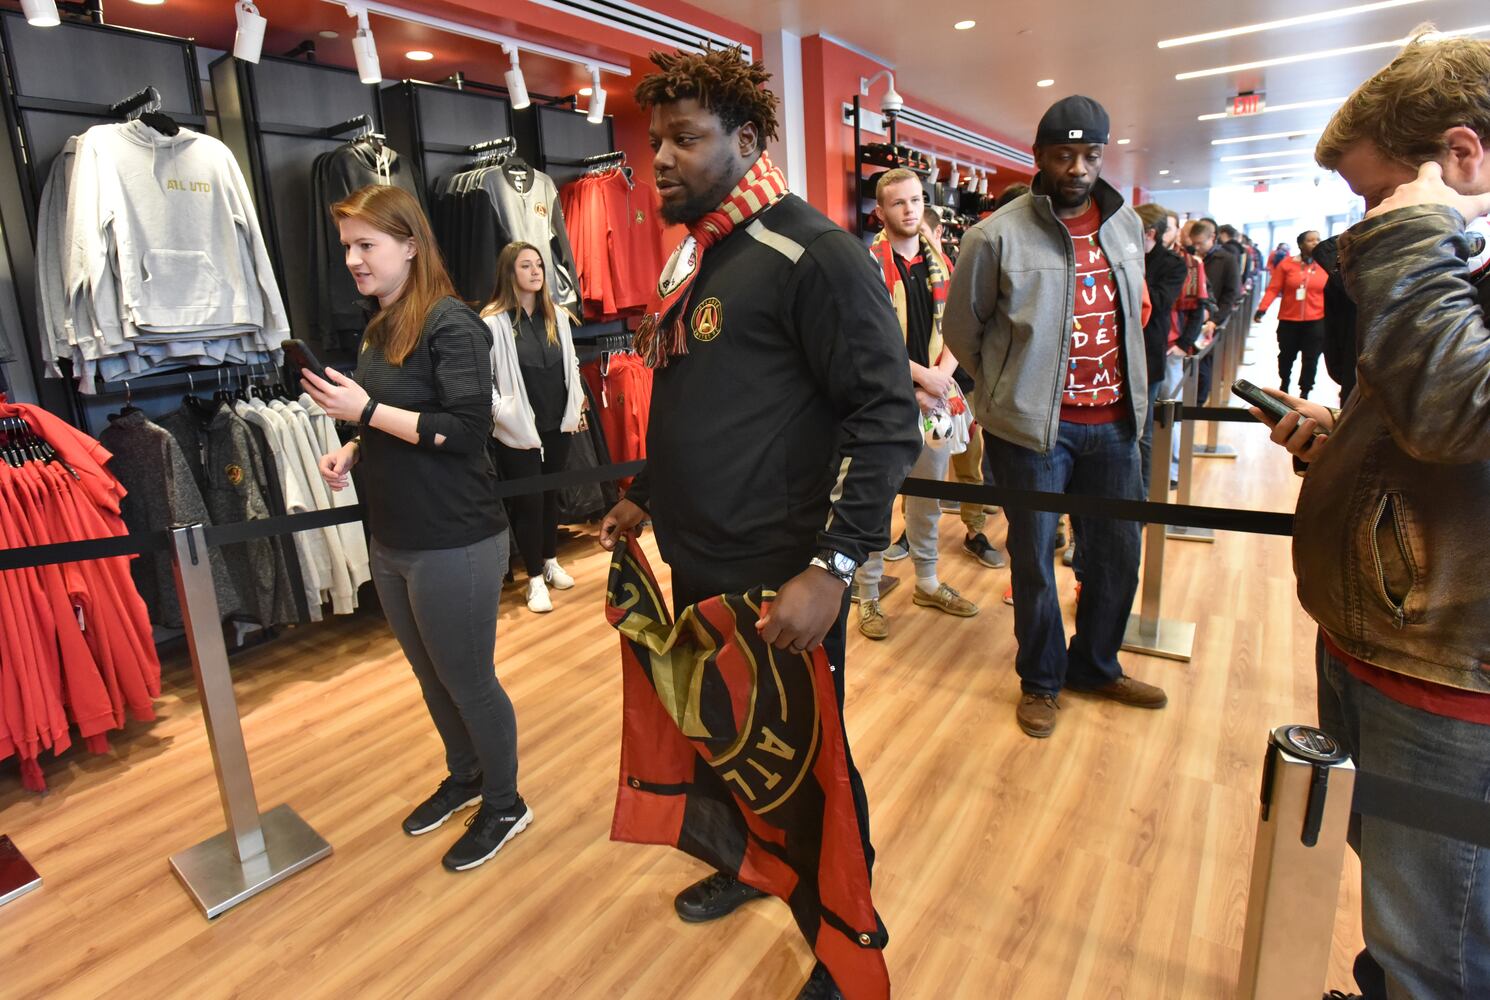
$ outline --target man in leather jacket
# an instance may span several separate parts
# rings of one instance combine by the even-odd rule
[[[1315,159],[1338,172],[1367,203],[1368,216],[1339,239],[1339,275],[1357,310],[1357,388],[1339,413],[1278,393],[1296,411],[1277,423],[1271,437],[1308,465],[1296,515],[1294,557],[1300,602],[1321,627],[1318,661],[1320,725],[1342,741],[1364,771],[1484,801],[1490,793],[1490,520],[1490,281],[1468,264],[1483,243],[1467,226],[1490,211],[1490,43],[1463,38],[1429,40],[1421,36],[1342,105],[1320,139]],[[1490,996],[1490,851],[1370,816],[1358,816],[1351,840],[1361,858],[1365,952],[1356,963],[1357,980],[1368,1000],[1466,1000]]]

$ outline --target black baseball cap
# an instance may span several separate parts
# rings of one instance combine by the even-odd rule
[[[1051,106],[1040,119],[1035,141],[1037,145],[1053,145],[1065,143],[1089,143],[1108,144],[1110,134],[1110,117],[1100,103],[1086,96],[1074,95],[1062,99]]]

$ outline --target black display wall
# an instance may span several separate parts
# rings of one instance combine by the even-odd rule
[[[294,334],[306,336],[315,326],[313,239],[311,202],[312,167],[317,155],[335,148],[356,134],[354,128],[336,129],[363,115],[381,132],[382,116],[377,87],[363,84],[355,71],[326,65],[266,56],[256,66],[225,55],[211,64],[210,77],[224,142],[247,168],[265,238],[273,258]],[[401,157],[408,151],[390,143]]]
[[[381,93],[389,144],[402,154],[414,158],[424,192],[429,198],[438,179],[468,166],[474,158],[469,148],[474,144],[513,136],[512,112],[507,98],[475,90],[458,90],[448,86],[406,80],[384,88]]]
[[[520,153],[538,168],[549,175],[560,188],[584,174],[586,158],[611,152],[616,150],[612,117],[606,115],[603,124],[589,123],[585,113],[568,107],[535,105],[515,113],[515,131]]]
[[[42,405],[87,427],[82,400],[65,380],[43,377],[36,296],[35,232],[37,203],[51,165],[69,137],[83,132],[93,125],[121,120],[111,107],[151,86],[160,94],[162,111],[186,127],[202,131],[205,121],[192,41],[114,27],[70,22],[47,28],[32,28],[19,13],[4,12],[0,14],[1,94],[8,141],[0,144],[0,224],[19,303],[24,334]]]

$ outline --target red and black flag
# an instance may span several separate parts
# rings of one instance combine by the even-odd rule
[[[828,968],[847,1000],[888,1000],[891,989],[882,950],[887,937],[872,904],[869,875],[848,770],[833,681],[825,652],[794,654],[772,648],[759,637],[755,624],[776,594],[758,588],[744,594],[722,595],[685,608],[675,624],[641,548],[628,539],[616,545],[608,581],[607,618],[621,633],[624,709],[620,781],[611,837],[617,841],[671,845],[786,901],[809,945]]]

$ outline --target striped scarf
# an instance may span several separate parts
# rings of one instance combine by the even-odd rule
[[[926,262],[932,303],[932,332],[929,354],[931,364],[936,364],[942,348],[941,324],[946,302],[949,280],[949,266],[943,256],[922,233],[919,237],[920,255]],[[895,259],[895,249],[883,229],[869,247],[878,262],[901,324],[903,336],[908,335],[907,299],[900,271]]]
[[[772,163],[768,153],[764,151],[718,208],[688,226],[688,235],[668,260],[659,278],[653,301],[635,336],[635,349],[649,368],[664,368],[671,357],[687,354],[687,308],[690,291],[705,252],[764,210],[782,199],[788,192],[785,176]]]

